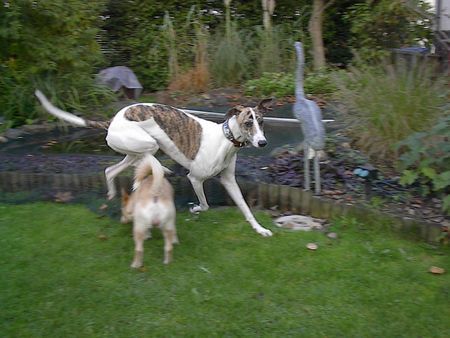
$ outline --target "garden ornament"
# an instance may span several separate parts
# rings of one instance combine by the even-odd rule
[[[107,86],[115,92],[119,91],[120,89],[124,89],[125,93],[129,98],[136,99],[140,96],[143,88],[133,71],[129,68],[125,66],[116,66],[114,67],[106,68],[99,72],[97,76],[97,81],[102,84]]]
[[[354,175],[363,179],[364,181],[364,187],[366,200],[370,200],[372,195],[372,181],[378,178],[378,170],[375,168],[370,164],[365,164],[367,165],[358,166],[353,172]]]
[[[325,130],[323,124],[321,111],[318,105],[314,101],[305,98],[303,81],[304,77],[304,56],[302,44],[296,41],[295,45],[297,56],[297,67],[295,93],[296,99],[293,109],[294,116],[301,122],[301,126],[304,137],[303,148],[304,146],[304,190],[310,190],[310,175],[309,160],[314,159],[314,171],[315,193],[319,195],[321,191],[320,174],[319,153],[324,147]]]

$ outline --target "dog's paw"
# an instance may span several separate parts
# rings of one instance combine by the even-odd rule
[[[107,195],[107,199],[110,200],[111,200],[116,196],[116,192],[114,191],[108,191]]]
[[[134,262],[134,260],[130,266],[132,268],[137,269],[142,267],[143,265],[141,263],[137,262]]]
[[[258,233],[264,237],[269,237],[273,235],[271,231],[262,227],[255,229]]]
[[[199,212],[203,211],[202,207],[198,205],[195,205],[189,208],[190,213],[194,214],[198,214]]]

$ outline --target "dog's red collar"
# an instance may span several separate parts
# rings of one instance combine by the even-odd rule
[[[240,148],[244,147],[247,143],[248,142],[240,142],[235,139],[229,126],[228,121],[227,119],[223,124],[222,126],[223,132],[225,136],[228,140],[232,142],[235,147]]]

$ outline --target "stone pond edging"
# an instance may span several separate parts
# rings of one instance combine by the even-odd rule
[[[315,218],[329,219],[341,217],[353,217],[359,220],[372,224],[376,222],[381,223],[387,226],[392,230],[398,232],[411,238],[421,239],[431,243],[437,243],[441,235],[441,226],[438,224],[408,217],[404,217],[383,212],[372,207],[361,204],[352,204],[334,200],[315,195],[310,191],[306,191],[300,188],[281,185],[258,183],[258,204],[263,208],[270,208],[276,205],[281,212],[289,211],[293,213],[304,214],[309,215]]]
[[[437,243],[442,232],[440,224],[428,222],[421,220],[389,214],[378,210],[372,207],[360,204],[351,204],[314,195],[311,191],[306,191],[300,188],[242,180],[238,180],[245,198],[250,206],[257,206],[264,209],[276,209],[282,213],[287,212],[309,215],[316,218],[328,219],[342,217],[352,217],[370,224],[375,222],[387,225],[389,229],[411,238],[421,239],[431,243]],[[44,188],[62,191],[82,191],[89,190],[101,193],[106,191],[104,173],[84,174],[53,174],[14,172],[6,171],[0,173],[0,191],[15,192]],[[170,181],[175,185],[175,193],[187,193],[192,195],[192,189],[186,177],[170,177]],[[120,176],[117,181],[119,187],[129,187],[131,183],[131,176]],[[225,198],[226,203],[232,205],[231,199]]]

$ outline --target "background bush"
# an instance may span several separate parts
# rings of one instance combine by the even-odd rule
[[[294,41],[301,40],[305,45],[307,64],[311,59],[308,23],[311,12],[311,0],[278,0],[271,31],[262,28],[261,3],[257,1],[231,1],[226,11],[223,1],[175,0],[160,1],[116,0],[83,1],[79,0],[22,0],[18,1],[3,1],[0,8],[0,103],[4,107],[2,113],[16,125],[35,119],[39,115],[33,93],[37,85],[47,88],[52,97],[65,108],[74,110],[87,107],[94,111],[96,103],[101,106],[112,98],[111,93],[94,85],[94,75],[103,67],[125,65],[134,71],[147,92],[164,89],[170,84],[172,88],[189,89],[189,83],[195,83],[195,92],[214,86],[242,85],[247,80],[266,77],[265,73],[280,73],[293,74],[295,70]],[[378,51],[410,44],[419,39],[430,38],[431,31],[429,19],[418,20],[417,12],[410,10],[400,1],[341,0],[333,2],[324,12],[323,35],[328,60],[333,63],[346,64],[351,60],[351,50],[358,50],[366,61],[378,55]],[[306,82],[307,91],[313,93],[330,92],[328,80],[320,75],[316,75]],[[172,23],[174,35],[169,39],[164,27],[164,17],[167,12]],[[178,69],[177,78],[172,75],[169,61],[174,54]],[[279,96],[291,89],[283,83]],[[424,1],[418,1],[422,9]],[[366,51],[375,51],[374,56]]]
[[[4,4],[0,12],[0,68],[1,72],[0,83],[0,104],[4,117],[14,125],[23,124],[38,116],[37,103],[33,93],[36,88],[41,88],[52,96],[60,98],[60,103],[63,108],[78,109],[100,105],[112,97],[108,91],[95,85],[93,73],[104,63],[100,47],[95,38],[100,24],[100,14],[104,7],[105,1],[88,2],[82,1],[42,0],[44,1],[20,1],[8,2],[8,7]]]
[[[419,184],[424,195],[434,194],[443,198],[443,209],[450,215],[450,115],[448,114],[439,120],[430,130],[414,133],[398,144],[402,154],[399,159],[399,168],[403,171],[401,181],[402,184],[407,185]],[[450,112],[449,106],[447,113]]]
[[[244,87],[246,95],[261,96],[273,96],[278,97],[291,96],[295,95],[295,76],[294,71],[291,73],[264,73],[260,78],[247,81]],[[324,71],[308,73],[304,80],[305,93],[309,94],[318,95],[316,94],[325,95],[333,93],[336,89],[331,78],[331,72],[324,70]]]
[[[349,41],[353,49],[357,51],[361,59],[368,63],[375,59],[385,57],[392,48],[399,48],[405,46],[413,46],[423,42],[432,41],[431,19],[418,13],[421,11],[425,12],[430,9],[430,5],[422,0],[414,1],[420,11],[413,10],[412,7],[406,6],[403,1],[382,0],[378,1],[366,1],[359,3],[352,4],[348,9],[343,16],[344,20],[349,24],[350,30]]]
[[[351,136],[355,139],[359,147],[367,151],[373,158],[384,159],[396,159],[398,155],[398,149],[395,145],[414,133],[429,129],[445,112],[445,106],[447,99],[448,88],[444,78],[437,78],[427,64],[422,64],[412,68],[404,64],[389,65],[385,63],[369,67],[351,68],[347,71],[335,73],[334,80],[335,84],[338,89],[336,98],[345,104],[340,111],[348,123]]]

